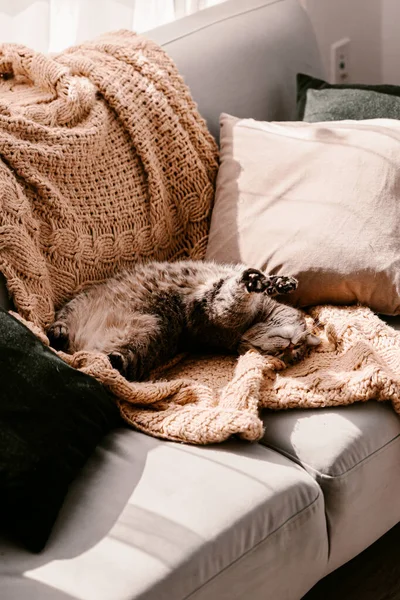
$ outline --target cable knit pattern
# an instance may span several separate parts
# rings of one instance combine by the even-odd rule
[[[7,285],[20,314],[43,328],[53,320],[55,310],[89,282],[100,281],[140,259],[172,260],[180,258],[202,259],[205,252],[217,167],[217,148],[173,62],[157,44],[127,31],[119,31],[70,49],[51,59],[19,45],[5,44],[0,46],[0,135],[1,150],[0,171],[0,268],[7,280]]]
[[[183,400],[176,395],[169,403],[157,401],[152,407],[147,408],[125,401],[120,404],[125,418],[137,428],[160,437],[199,444],[220,442],[235,434],[246,440],[255,441],[263,435],[263,424],[259,416],[262,409],[312,408],[345,405],[368,400],[391,401],[396,412],[400,414],[400,334],[380,319],[369,308],[322,306],[309,310],[310,316],[320,324],[321,345],[312,350],[309,356],[295,365],[286,368],[280,360],[250,351],[238,359],[233,356],[184,357],[180,363],[167,367],[163,374],[166,381],[175,385],[180,378],[184,378],[190,391]]]
[[[238,358],[234,356],[180,356],[153,374],[151,381],[139,383],[126,381],[110,364],[105,356],[80,352],[73,356],[59,353],[69,364],[95,377],[115,396],[124,419],[135,428],[157,437],[195,444],[206,444],[222,442],[234,434],[247,441],[256,441],[263,436],[263,423],[259,416],[262,409],[312,408],[345,405],[368,400],[391,401],[396,412],[400,414],[400,334],[381,320],[369,308],[321,306],[309,310],[310,317],[318,321],[322,343],[298,364],[286,368],[282,361],[250,351]]]

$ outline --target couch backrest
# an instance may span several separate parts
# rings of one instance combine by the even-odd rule
[[[295,115],[295,78],[297,72],[304,72],[317,77],[324,76],[314,33],[307,15],[297,0],[229,0],[218,5],[206,9],[146,33],[146,35],[161,44],[175,61],[190,88],[194,98],[213,135],[217,138],[219,116],[222,111],[238,117],[251,117],[261,120],[292,120]]]

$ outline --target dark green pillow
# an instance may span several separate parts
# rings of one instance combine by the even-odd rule
[[[22,324],[4,310],[0,310],[0,531],[23,543],[29,550],[37,552],[44,547],[65,497],[70,484],[102,438],[110,429],[120,423],[119,413],[113,401],[99,382],[83,373],[70,367],[48,348]]]
[[[297,74],[297,120],[303,120],[309,122],[319,122],[335,120],[358,120],[380,118],[400,119],[400,86],[386,85],[342,84],[332,85],[322,80],[314,78],[304,74]]]

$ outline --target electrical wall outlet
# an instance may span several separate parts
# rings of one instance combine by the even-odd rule
[[[332,44],[331,49],[331,84],[345,84],[351,82],[350,59],[350,49],[351,43],[350,38],[344,38]]]

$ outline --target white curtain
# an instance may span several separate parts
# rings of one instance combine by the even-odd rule
[[[107,31],[124,28],[139,32],[144,32],[152,28],[215,4],[221,3],[226,0],[0,0],[0,42],[15,42],[23,44],[42,52],[57,52],[69,46],[94,37]]]

